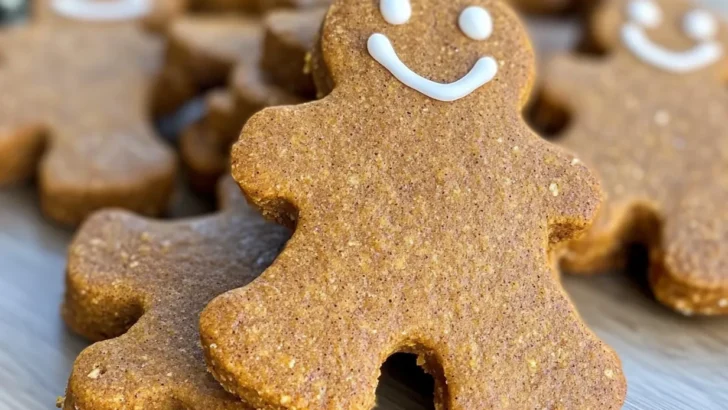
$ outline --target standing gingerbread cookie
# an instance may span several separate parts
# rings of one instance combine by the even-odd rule
[[[418,0],[338,1],[330,8],[322,31],[321,52],[334,89],[326,98],[308,104],[267,109],[250,119],[233,151],[233,173],[248,197],[269,217],[296,227],[295,234],[275,263],[251,284],[214,299],[201,315],[201,338],[210,370],[223,386],[258,408],[317,409],[371,409],[381,365],[394,352],[411,352],[436,380],[436,407],[456,410],[495,408],[620,408],[625,394],[625,384],[618,357],[586,328],[560,286],[549,255],[561,242],[572,239],[589,226],[601,204],[597,180],[567,153],[539,138],[524,123],[520,113],[531,89],[535,59],[524,28],[510,8],[499,0]]]
[[[623,264],[626,245],[636,242],[648,245],[651,256],[649,282],[658,300],[684,314],[728,314],[728,213],[724,204],[728,199],[728,129],[726,125],[728,98],[725,82],[728,71],[728,30],[715,15],[688,0],[619,0],[604,3],[596,12],[592,34],[600,46],[612,52],[608,58],[597,60],[574,57],[559,58],[551,64],[544,79],[545,99],[548,104],[561,106],[572,112],[572,122],[559,142],[578,153],[580,159],[601,174],[608,199],[597,224],[586,239],[575,244],[566,256],[565,267],[570,271],[586,273],[608,269]]]

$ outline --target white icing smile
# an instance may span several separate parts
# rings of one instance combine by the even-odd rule
[[[384,34],[374,33],[368,40],[367,47],[371,56],[391,73],[394,77],[407,86],[429,97],[440,101],[451,102],[465,97],[493,79],[498,71],[498,65],[494,58],[488,56],[480,58],[468,73],[460,79],[452,83],[446,84],[438,83],[425,78],[416,73],[400,60],[391,42]],[[465,9],[459,17],[459,27],[466,36],[474,40],[486,40],[491,34],[493,30],[492,19],[488,11],[480,7],[471,6]],[[380,0],[380,11],[383,17],[389,24],[398,25],[405,24],[411,16],[411,6],[408,0]]]
[[[627,12],[631,20],[622,27],[622,39],[626,47],[636,56],[645,62],[663,70],[675,73],[685,73],[702,69],[719,61],[723,55],[723,48],[721,44],[714,40],[718,30],[718,24],[715,18],[707,12],[702,10],[695,10],[685,15],[683,23],[683,32],[699,43],[690,50],[682,51],[673,51],[654,43],[645,32],[645,27],[652,28],[659,26],[662,21],[662,12],[658,5],[651,0],[633,0],[629,3]]]
[[[59,14],[71,18],[93,21],[113,21],[135,19],[146,15],[151,9],[150,0],[110,0],[106,1],[88,0],[52,0],[52,8]]]

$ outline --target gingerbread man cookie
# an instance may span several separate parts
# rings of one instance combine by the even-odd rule
[[[294,235],[272,266],[250,285],[215,298],[202,312],[200,324],[202,342],[210,371],[223,386],[258,408],[317,409],[371,409],[381,365],[394,352],[416,353],[422,366],[436,379],[436,407],[454,409],[513,408],[620,408],[626,388],[618,357],[585,327],[561,287],[548,255],[561,243],[588,228],[600,205],[598,181],[570,155],[533,134],[520,115],[533,83],[534,56],[524,28],[508,5],[498,0],[408,0],[357,1],[339,0],[329,10],[321,35],[322,56],[335,87],[326,98],[307,104],[266,109],[250,118],[232,152],[232,172],[249,199],[268,217],[295,227]]]
[[[198,336],[198,314],[209,300],[225,291],[247,284],[269,264],[289,236],[285,229],[266,222],[245,203],[237,186],[228,178],[221,190],[221,201],[225,210],[217,215],[172,223],[151,221],[126,212],[106,211],[95,215],[84,224],[70,247],[67,275],[67,288],[63,316],[71,328],[93,341],[105,340],[84,350],[74,364],[63,408],[100,410],[125,408],[154,409],[249,409],[235,397],[226,393],[206,371]]]
[[[573,245],[564,262],[567,270],[580,273],[598,272],[623,265],[626,246],[635,242],[648,245],[651,256],[649,280],[657,300],[685,314],[728,314],[728,216],[723,205],[728,197],[728,134],[725,114],[728,110],[728,92],[724,86],[728,68],[728,28],[712,13],[687,0],[620,0],[603,3],[594,17],[593,36],[602,48],[612,51],[607,58],[596,60],[565,56],[552,62],[544,79],[544,98],[548,105],[564,107],[573,114],[571,124],[558,141],[578,154],[581,160],[601,175],[608,200],[595,227],[587,238]]]
[[[67,224],[76,224],[96,209],[113,206],[126,208],[147,215],[159,215],[166,207],[172,191],[176,166],[173,153],[155,136],[147,108],[147,93],[160,56],[161,44],[138,30],[133,21],[95,23],[61,18],[64,14],[52,8],[55,3],[41,3],[36,8],[38,15],[28,24],[9,27],[0,32],[0,46],[3,56],[0,66],[0,87],[4,90],[0,106],[0,185],[27,180],[37,172],[42,208],[51,219]],[[71,18],[75,9],[65,11]]]

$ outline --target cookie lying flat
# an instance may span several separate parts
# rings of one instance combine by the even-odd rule
[[[183,161],[193,188],[204,193],[212,186],[210,182],[218,179],[227,169],[230,146],[238,136],[243,125],[251,115],[268,106],[296,104],[313,99],[315,94],[312,77],[306,67],[308,53],[313,47],[326,10],[321,8],[302,11],[277,11],[271,13],[264,19],[262,49],[258,54],[252,51],[238,61],[236,68],[230,77],[227,91],[214,90],[207,98],[207,116],[185,131],[180,142]]]
[[[570,271],[581,273],[599,272],[622,265],[627,244],[638,242],[649,245],[651,256],[649,280],[657,300],[685,314],[728,314],[728,216],[724,204],[728,198],[728,134],[725,114],[728,110],[728,93],[724,83],[728,60],[728,29],[718,18],[689,1],[643,0],[639,1],[621,0],[603,4],[595,17],[593,34],[603,47],[612,51],[608,59],[592,60],[565,56],[554,61],[545,77],[545,98],[550,104],[564,106],[573,112],[572,123],[559,142],[577,152],[581,160],[599,172],[609,197],[598,223],[586,239],[575,244],[566,256],[565,267]]]
[[[289,235],[285,229],[266,222],[246,204],[232,180],[228,179],[222,189],[221,200],[225,209],[217,215],[172,223],[150,221],[125,212],[105,211],[90,218],[81,229],[70,247],[66,297],[62,315],[72,329],[91,340],[109,340],[97,343],[83,351],[74,364],[64,404],[64,409],[116,409],[120,408],[161,409],[248,409],[237,398],[226,393],[206,371],[198,336],[198,314],[208,301],[224,291],[245,285],[257,276],[273,259]]]
[[[173,153],[154,135],[147,108],[147,93],[161,53],[161,43],[140,32],[133,22],[96,23],[66,20],[51,16],[47,9],[27,24],[9,27],[0,32],[0,46],[3,56],[0,66],[0,88],[4,89],[0,108],[0,186],[27,180],[37,173],[42,207],[48,217],[66,224],[77,224],[92,211],[105,207],[123,207],[145,215],[157,215],[165,209],[170,198],[176,167]]]
[[[209,369],[223,386],[258,408],[371,409],[381,363],[394,352],[417,353],[420,363],[436,379],[436,407],[449,409],[522,408],[621,408],[626,388],[618,357],[585,327],[560,286],[548,253],[587,228],[599,208],[600,193],[596,179],[567,153],[536,136],[521,119],[520,111],[530,94],[535,60],[525,30],[513,12],[502,1],[413,0],[394,2],[357,2],[340,0],[330,8],[322,33],[322,55],[336,88],[316,103],[266,109],[250,118],[232,152],[232,172],[247,196],[270,218],[296,227],[296,232],[274,264],[250,285],[215,298],[201,314],[200,331]]]
[[[157,79],[152,97],[153,111],[158,114],[168,114],[178,109],[185,103],[206,89],[223,85],[234,67],[240,59],[258,59],[262,36],[259,19],[255,17],[237,16],[211,16],[188,16],[177,19],[169,26],[167,33],[167,47],[163,70]]]

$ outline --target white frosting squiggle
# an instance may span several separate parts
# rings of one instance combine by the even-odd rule
[[[631,50],[633,54],[645,62],[666,71],[677,73],[685,73],[701,69],[711,65],[717,62],[722,58],[723,52],[723,48],[720,43],[713,41],[701,43],[689,50],[681,52],[676,52],[668,50],[656,44],[649,39],[642,28],[632,23],[626,23],[622,29],[622,39],[626,47]]]
[[[371,56],[384,67],[396,78],[404,84],[431,98],[441,101],[450,102],[465,97],[493,79],[498,71],[498,65],[493,57],[483,57],[478,60],[469,73],[454,83],[442,84],[424,78],[413,71],[399,59],[389,39],[384,34],[376,33],[369,37],[367,46]]]
[[[150,0],[124,0],[104,1],[82,0],[52,0],[52,8],[59,14],[66,17],[82,20],[97,21],[113,21],[135,19],[143,16],[149,13],[151,9]]]

